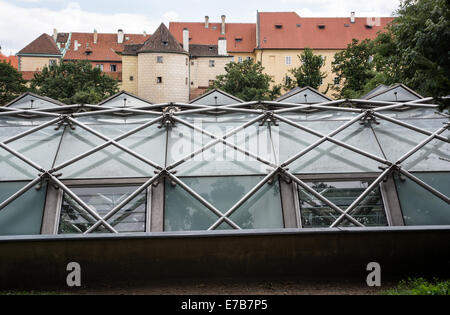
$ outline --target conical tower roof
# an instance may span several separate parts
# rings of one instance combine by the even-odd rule
[[[178,53],[189,54],[183,48],[177,41],[174,36],[170,32],[163,22],[159,27],[154,33],[144,44],[138,51],[138,53],[153,52],[174,53]]]

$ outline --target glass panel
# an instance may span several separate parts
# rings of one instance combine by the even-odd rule
[[[36,163],[45,169],[50,169],[54,161],[61,135],[63,130],[54,131],[54,127],[47,127],[8,144],[9,147],[17,151],[32,161]],[[39,172],[20,159],[16,157],[0,147],[0,180],[12,180],[33,179],[37,177]],[[0,142],[4,140],[29,130],[29,127],[0,127]]]
[[[344,211],[368,188],[372,181],[332,181],[328,182],[306,182],[312,188]],[[330,227],[341,214],[333,209],[299,186],[299,193],[301,214],[303,227],[308,228],[317,228]],[[358,206],[349,214],[358,221],[366,226],[387,226],[387,221],[379,188],[376,188],[360,202]],[[341,221],[340,226],[353,226],[353,224],[346,220]]]
[[[146,101],[131,96],[126,94],[122,94],[102,104],[101,106],[110,107],[131,107],[142,106],[146,106],[152,104],[149,102],[144,102]]]
[[[291,172],[296,173],[339,173],[362,172],[379,172],[379,168],[382,164],[374,160],[352,151],[336,144],[326,141],[317,147],[301,157],[288,166]],[[302,130],[284,123],[280,123],[278,128],[279,132],[278,137],[276,127],[272,128],[272,137],[274,142],[275,152],[280,151],[280,164],[293,157],[307,147],[320,139],[320,138]],[[383,156],[372,131],[370,127],[362,126],[358,122],[338,133],[334,138],[348,144],[382,158]],[[346,122],[340,121],[329,121],[325,122],[301,122],[300,124],[304,126],[326,135],[335,130]]]
[[[382,148],[387,157],[390,161],[395,162],[422,141],[429,136],[417,132],[387,121],[379,120],[380,125],[372,125]],[[442,171],[450,170],[450,163],[444,159],[450,158],[450,149],[448,143],[438,140],[434,140],[428,144],[404,162],[404,166],[407,170],[414,171]],[[445,119],[406,119],[407,123],[434,133],[436,131],[441,128],[446,121]],[[441,135],[449,138],[450,132],[446,131]]]
[[[45,200],[46,196],[47,186],[45,183],[39,190],[32,188],[24,194],[0,211],[0,235],[36,235],[40,234]],[[17,192],[27,184],[27,182],[2,182],[0,185],[0,203],[1,203]]]
[[[110,211],[139,188],[137,187],[87,187],[83,188],[70,188],[74,193],[97,213],[103,217]],[[147,195],[145,190],[130,202],[112,217],[107,222],[119,232],[123,233],[132,232],[145,232]],[[65,193],[61,210],[59,229],[59,234],[70,234],[83,233],[91,227],[96,221],[93,217]],[[103,226],[95,232],[109,233]]]
[[[62,169],[63,178],[97,178],[148,177],[154,176],[154,168],[120,149],[113,146],[109,146]],[[162,166],[164,166],[165,154],[166,130],[157,128],[157,125],[153,125],[130,136],[119,142],[128,148]],[[78,127],[74,131],[68,128],[65,132],[57,158],[56,165],[59,165],[105,142],[96,136]],[[135,128],[140,125],[96,125],[91,127],[102,134],[112,139]]]
[[[26,95],[19,100],[9,106],[9,107],[13,108],[24,109],[39,109],[48,108],[59,107],[61,106],[54,103],[41,98],[38,98],[34,96],[30,95]]]
[[[166,182],[165,198],[165,231],[180,231],[207,230],[220,218],[204,206],[182,188]],[[276,180],[272,185],[266,184],[230,217],[234,222],[244,229],[283,228],[283,222],[279,184]],[[243,196],[260,182],[265,177],[259,176],[242,176],[238,177],[220,177],[186,178],[180,179],[224,214],[235,205]],[[223,223],[217,230],[230,229],[227,223]]]
[[[241,175],[266,174],[269,167],[265,164],[236,150],[233,148],[222,143],[219,143],[175,168],[178,176]],[[169,165],[180,160],[189,154],[199,149],[215,140],[191,128],[177,124],[169,133],[168,160]],[[267,126],[261,126],[254,124],[236,134],[228,139],[228,141],[269,161],[274,162],[275,156],[273,149],[269,131]],[[229,122],[225,124],[195,122],[193,123],[210,133],[220,137],[242,125],[242,123],[235,123]]]
[[[450,205],[409,179],[399,180],[397,177],[395,181],[402,210],[405,223],[408,226],[444,225],[450,225]],[[450,196],[450,173],[415,173],[414,175],[426,183],[447,196]]]

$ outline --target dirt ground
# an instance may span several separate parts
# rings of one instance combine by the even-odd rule
[[[282,280],[256,281],[239,282],[226,280],[218,281],[184,281],[177,284],[169,283],[161,283],[150,285],[143,285],[131,287],[112,288],[82,288],[71,291],[61,292],[66,294],[97,295],[109,294],[116,295],[377,295],[394,287],[397,283],[387,283],[378,288],[373,288],[369,287],[364,283],[357,283],[350,281],[328,282],[310,282]]]

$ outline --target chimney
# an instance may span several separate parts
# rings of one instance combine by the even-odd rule
[[[209,16],[205,16],[205,28],[209,28]]]
[[[117,39],[117,43],[122,44],[123,44],[124,40],[124,31],[121,29],[118,30]]]
[[[351,23],[355,23],[355,12],[353,11],[351,12],[350,21]]]
[[[226,38],[222,37],[220,37],[218,41],[218,55],[221,56],[226,56],[228,55],[227,50],[227,42]]]
[[[53,38],[56,43],[57,39],[58,32],[56,28],[54,28],[53,31]]]
[[[96,29],[94,29],[93,39],[93,43],[96,44],[98,43],[98,33]]]
[[[226,16],[224,15],[221,16],[222,21],[221,26],[221,34],[224,35],[225,35],[226,32],[225,25]]]
[[[183,31],[183,47],[185,51],[189,52],[189,30],[186,28],[184,28]]]

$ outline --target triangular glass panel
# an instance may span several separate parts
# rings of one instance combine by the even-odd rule
[[[71,178],[96,178],[149,177],[154,176],[155,168],[126,152],[112,145],[110,145],[101,150],[63,168],[62,171],[64,179]],[[164,151],[165,133],[155,126],[151,126],[136,134],[119,142],[119,143],[154,162],[162,166],[164,161],[165,149]],[[56,161],[55,166],[60,165],[83,153],[104,143],[105,141],[85,130],[79,127],[74,130],[66,127]],[[120,135],[136,127],[136,125],[109,125],[107,126],[97,126],[93,128],[100,132],[105,136],[111,139]],[[149,150],[152,146],[157,147],[159,150]]]
[[[39,165],[45,169],[50,169],[54,161],[62,133],[61,130],[55,132],[54,127],[47,127],[7,144],[7,146],[21,154],[33,162]],[[12,180],[33,179],[37,177],[38,171],[20,159],[2,148],[0,148],[0,176],[0,180]],[[14,126],[16,127],[3,127],[0,137],[0,141],[3,141],[28,130],[33,127]]]
[[[265,174],[269,168],[266,164],[259,161],[254,157],[251,157],[239,151],[232,147],[219,142],[178,166],[175,170],[179,176],[205,176],[238,175]],[[192,153],[215,140],[211,137],[194,130],[188,127],[178,125],[169,131],[168,162],[169,165],[180,160],[191,153]],[[259,126],[257,123],[248,127],[227,139],[228,142],[273,163],[275,159],[269,131],[268,126]],[[215,123],[205,122],[198,126],[215,136],[220,137],[241,126],[244,122],[229,122],[219,125]]]
[[[42,186],[38,190],[36,186],[31,188],[30,189],[0,211],[0,235],[40,235],[43,216],[45,199],[47,190],[47,184],[44,182]],[[6,200],[29,183],[27,182],[0,182],[0,204]]]
[[[388,121],[380,119],[378,124],[373,126],[376,136],[379,141],[380,145],[388,160],[394,163],[405,154],[407,153],[429,136]],[[433,133],[443,127],[443,123],[447,123],[447,119],[404,119],[403,121],[409,124]]]
[[[370,172],[378,172],[381,163],[373,159],[329,141],[325,141],[293,162],[288,166],[290,171],[294,173],[347,173]],[[303,150],[319,140],[320,137],[292,126],[280,122],[279,131],[279,138],[277,147],[280,152],[280,162],[284,163],[297,155]],[[332,138],[334,138],[363,151],[370,153],[382,159],[384,154],[381,151],[370,127],[360,125],[356,122]],[[313,122],[300,122],[300,124],[324,135],[327,135],[345,123],[345,121],[315,121]]]
[[[450,225],[450,205],[410,179],[403,176],[400,178],[396,177],[395,181],[404,219],[405,225],[410,226],[448,225]],[[446,196],[450,196],[449,173],[443,172],[434,172],[430,173],[413,173],[418,179],[424,182]]]

